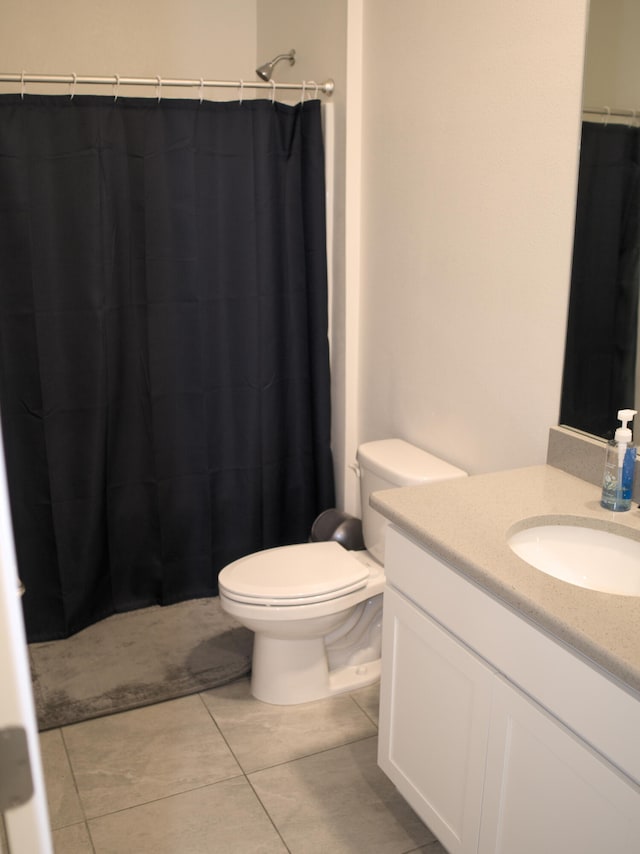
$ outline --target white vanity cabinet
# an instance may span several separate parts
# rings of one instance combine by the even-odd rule
[[[379,752],[379,765],[451,854],[603,854],[638,854],[640,845],[640,701],[393,528],[387,534]]]

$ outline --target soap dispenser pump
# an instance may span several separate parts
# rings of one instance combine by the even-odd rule
[[[632,496],[636,455],[636,448],[632,444],[632,433],[628,425],[638,411],[626,409],[618,411],[618,420],[622,421],[622,426],[616,429],[614,439],[608,443],[606,453],[601,502],[601,506],[607,509],[615,511],[626,511],[630,509]]]

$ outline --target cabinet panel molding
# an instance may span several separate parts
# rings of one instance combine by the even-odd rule
[[[638,788],[576,736],[528,698],[498,679],[495,686],[483,803],[479,854],[538,854],[543,851],[547,854],[622,852],[636,852],[640,838],[640,794]]]
[[[396,592],[390,589],[385,595],[383,660],[387,665],[382,677],[385,688],[380,711],[379,763],[409,802],[452,854],[473,850],[477,845],[491,702],[491,673],[482,662],[457,643],[442,629]]]

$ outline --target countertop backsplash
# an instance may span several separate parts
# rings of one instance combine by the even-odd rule
[[[597,486],[601,486],[604,468],[606,440],[595,437],[572,428],[560,426],[550,428],[547,456],[547,463]],[[640,502],[640,460],[636,465],[633,495],[633,502]]]

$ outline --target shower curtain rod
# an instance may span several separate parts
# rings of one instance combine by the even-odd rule
[[[583,113],[599,115],[607,117],[607,116],[618,117],[625,117],[633,119],[637,117],[640,119],[640,110],[623,109],[604,107],[597,108],[591,107],[584,107],[582,110]]]
[[[20,72],[16,73],[0,73],[0,83],[20,83],[23,95],[25,85],[29,83],[60,84],[69,84],[73,96],[76,85],[113,85],[117,96],[118,87],[122,85],[154,86],[158,91],[165,87],[190,87],[202,91],[206,88],[264,89],[274,92],[278,90],[302,90],[316,95],[320,93],[329,96],[334,92],[334,81],[330,79],[319,84],[314,81],[305,81],[298,83],[289,83],[235,80],[214,80],[178,78],[113,76],[89,76],[73,74],[50,75]]]

